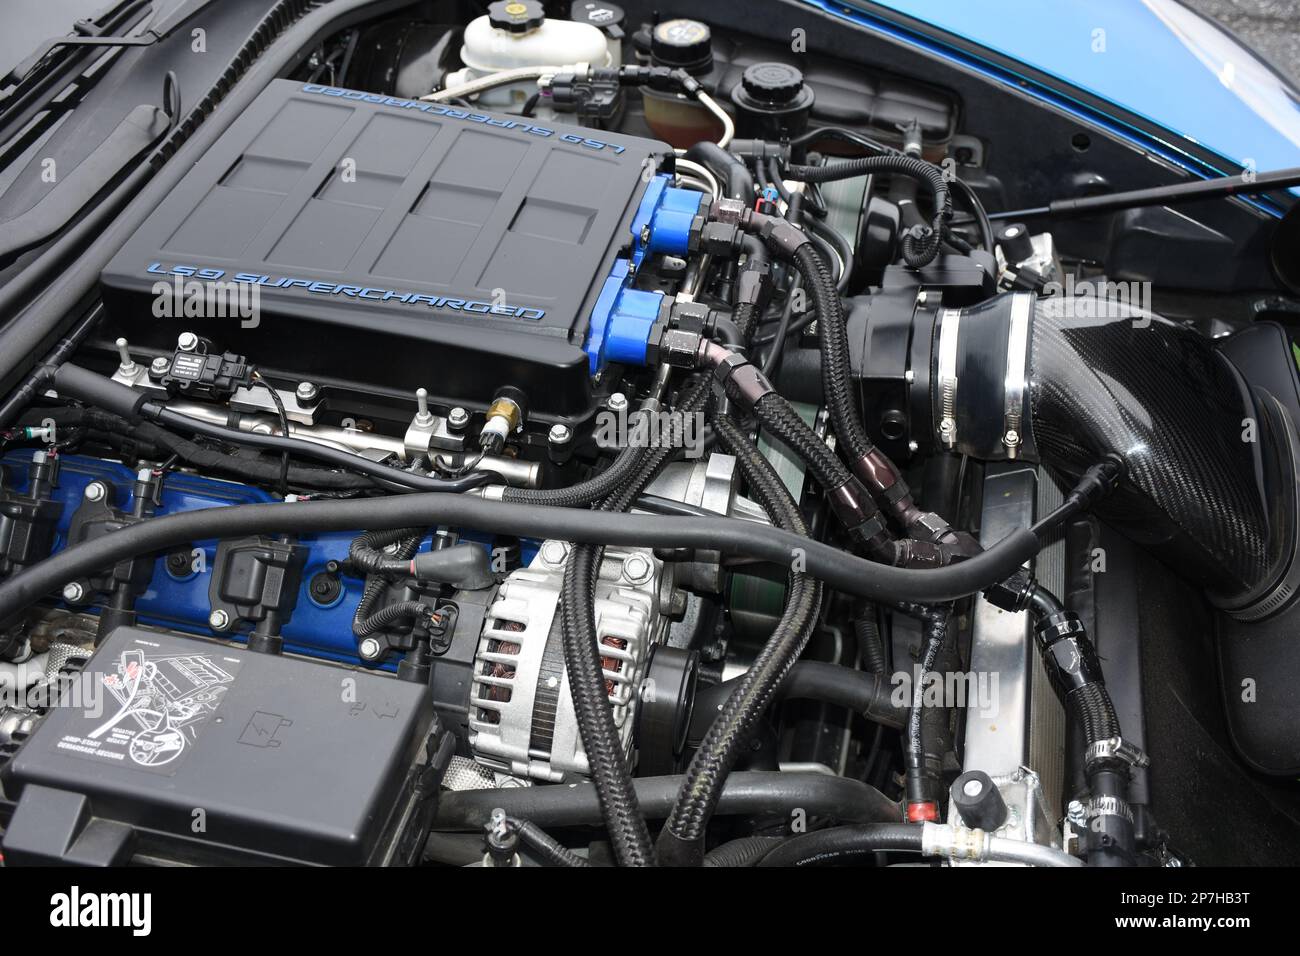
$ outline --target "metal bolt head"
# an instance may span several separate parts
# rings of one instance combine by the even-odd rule
[[[185,352],[191,352],[197,349],[199,342],[197,334],[188,331],[182,333],[178,336],[177,345],[178,349]]]
[[[566,444],[571,439],[572,435],[571,429],[566,425],[562,423],[557,423],[550,427],[548,435],[548,439],[551,444],[559,445]]]
[[[565,562],[568,552],[568,548],[565,542],[557,540],[548,540],[543,545],[541,549],[541,558],[547,563],[553,566],[557,566],[561,565]]]
[[[457,406],[452,408],[448,414],[448,426],[454,429],[462,429],[468,425],[470,418],[468,411],[465,408]]]
[[[319,394],[319,388],[315,383],[308,381],[298,382],[295,391],[295,395],[299,402],[306,403],[315,401]]]
[[[382,646],[377,639],[370,637],[362,640],[359,645],[358,650],[361,657],[368,660],[373,660],[379,657],[382,651]]]
[[[163,375],[170,369],[170,361],[166,357],[160,356],[153,359],[150,366],[150,371],[156,375]]]
[[[78,582],[68,582],[62,589],[62,596],[65,601],[69,603],[78,603],[85,597],[85,590],[82,584]]]
[[[645,555],[638,553],[633,553],[625,558],[622,568],[622,575],[629,582],[633,584],[641,584],[649,580],[653,572],[653,566]]]
[[[628,406],[628,401],[626,395],[620,392],[615,392],[609,396],[607,404],[608,408],[612,411],[618,412],[626,410]]]
[[[85,499],[92,502],[96,502],[102,500],[105,496],[107,492],[106,486],[102,483],[98,481],[93,481],[85,487],[83,494]]]
[[[222,609],[214,609],[209,616],[209,623],[212,628],[216,630],[224,630],[229,626],[230,620],[228,613]]]

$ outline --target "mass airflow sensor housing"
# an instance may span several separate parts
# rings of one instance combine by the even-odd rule
[[[590,410],[590,371],[583,351],[591,311],[620,250],[634,242],[631,227],[649,181],[671,151],[656,141],[282,79],[271,84],[202,158],[121,249],[102,274],[103,292],[116,326],[135,343],[170,349],[181,329],[199,332],[285,371],[329,379],[381,381],[396,392],[424,386],[437,398],[484,404],[504,381],[526,390],[536,413],[576,417]],[[174,284],[177,279],[257,287],[258,316],[160,317],[157,282]]]

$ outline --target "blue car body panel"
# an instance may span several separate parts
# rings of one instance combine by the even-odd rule
[[[885,0],[845,4],[828,0],[804,0],[827,13],[953,61],[1094,122],[1201,177],[1228,174],[1247,168],[1263,171],[1300,165],[1300,99],[1285,81],[1228,33],[1173,0],[946,0]],[[1136,116],[1168,133],[1154,134],[1130,122]],[[1221,157],[1223,162],[1206,162],[1203,149]],[[1096,100],[1116,105],[1118,110],[1097,109]],[[1044,84],[1038,75],[1054,77],[1060,84]],[[1278,215],[1272,204],[1260,202],[1259,207]]]

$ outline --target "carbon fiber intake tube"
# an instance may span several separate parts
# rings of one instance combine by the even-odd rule
[[[1262,389],[1252,389],[1206,335],[1122,301],[1089,297],[1038,297],[1025,293],[1007,293],[968,310],[941,309],[934,324],[931,372],[932,429],[938,446],[981,458],[1035,458],[1071,480],[1111,452],[1127,464],[1125,480],[1098,510],[1106,519],[1205,588],[1213,603],[1239,619],[1256,620],[1281,609],[1296,592],[1295,427],[1283,407]]]

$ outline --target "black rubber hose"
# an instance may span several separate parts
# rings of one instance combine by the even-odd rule
[[[232,538],[250,534],[311,533],[443,524],[473,528],[485,533],[511,534],[578,542],[658,548],[695,548],[787,566],[798,553],[810,574],[842,592],[871,600],[934,603],[969,595],[1007,578],[1039,551],[1039,540],[1027,530],[1018,530],[977,556],[943,568],[920,570],[891,567],[857,557],[818,541],[749,521],[721,517],[618,514],[507,503],[458,494],[411,494],[369,498],[222,506],[160,516],[66,548],[0,584],[0,625],[70,581],[123,560],[198,540]]]
[[[437,831],[429,833],[422,854],[423,862],[462,867],[481,864],[485,855],[484,843],[482,833],[476,834]]]
[[[717,847],[706,854],[703,866],[708,867],[752,867],[785,839],[778,836],[748,836],[732,840]]]
[[[829,828],[796,836],[783,842],[758,862],[759,867],[778,867],[840,865],[853,862],[880,852],[892,851],[918,853],[922,852],[922,826],[918,824],[896,823],[879,823]]]
[[[699,141],[686,150],[685,158],[704,165],[723,179],[726,185],[726,197],[741,200],[751,206],[754,199],[754,179],[748,168],[738,157],[712,142],[706,141]]]
[[[645,449],[638,447],[628,447],[623,449],[603,471],[577,484],[564,488],[549,489],[505,488],[502,493],[502,500],[507,502],[526,503],[572,508],[584,507],[607,497],[628,482],[639,468]]]
[[[895,729],[902,729],[907,722],[908,708],[894,704],[891,686],[884,676],[839,665],[813,661],[797,661],[777,689],[774,701],[793,699],[809,699],[845,707],[876,723]],[[696,694],[695,711],[704,715],[716,711],[734,691],[742,678],[738,677],[702,689]]]
[[[844,294],[850,281],[854,263],[854,251],[852,246],[844,235],[816,217],[808,217],[807,221],[809,230],[814,237],[819,238],[833,248],[842,264],[842,268],[838,272],[835,279],[837,291]]]
[[[770,380],[778,374],[787,341],[793,327],[794,307],[803,280],[796,274],[791,281],[786,291],[786,297],[782,306],[776,330],[771,336],[772,346],[762,363],[763,374]]]
[[[792,812],[800,809],[808,817],[855,823],[886,822],[899,819],[899,806],[878,790],[858,780],[815,773],[764,771],[737,771],[725,780],[715,813],[719,815],[748,817],[767,816],[789,820]],[[480,831],[496,808],[503,808],[508,815],[526,818],[541,827],[596,826],[603,821],[596,789],[589,781],[569,785],[451,791],[441,794],[433,827],[440,830]],[[647,819],[663,819],[669,813],[685,778],[681,775],[636,778],[633,782],[638,804]]]
[[[703,862],[705,833],[727,776],[748,740],[751,732],[804,647],[814,627],[821,604],[821,585],[793,564],[790,568],[785,610],[775,630],[714,719],[688,767],[680,795],[657,841],[663,862],[674,865],[699,865]],[[778,474],[738,427],[725,416],[715,416],[714,427],[722,446],[736,458],[751,492],[778,527],[804,536],[808,532],[799,509]]]
[[[777,694],[783,699],[811,699],[846,707],[877,723],[897,729],[903,726],[907,708],[895,706],[892,698],[891,685],[883,676],[823,662],[802,661],[795,664]]]
[[[902,248],[904,260],[910,268],[921,268],[933,262],[938,253],[952,215],[952,199],[942,169],[921,159],[895,154],[886,154],[819,166],[789,165],[784,172],[788,178],[811,184],[828,182],[881,172],[902,175],[921,181],[929,187],[934,197],[935,213],[928,228],[919,234],[908,231],[903,235]]]
[[[529,846],[544,862],[554,866],[581,868],[590,867],[589,861],[566,848],[531,821],[513,817],[507,817],[508,824],[515,828],[521,840]]]
[[[995,239],[993,229],[986,210],[982,202],[971,185],[964,180],[954,178],[953,183],[963,195],[970,209],[980,237],[980,245],[985,251],[993,253],[995,248]]]
[[[1094,744],[1111,739],[1122,739],[1120,723],[1101,674],[1099,659],[1080,617],[1068,611],[1054,593],[1036,584],[1029,592],[1028,607],[1036,622],[1037,642],[1054,685],[1065,694],[1065,702],[1073,722],[1082,730],[1085,746],[1085,772],[1090,793],[1088,827],[1083,840],[1088,866],[1131,866],[1135,864],[1135,825],[1128,807],[1130,772],[1129,760],[1117,754],[1091,753]],[[1063,642],[1074,644],[1062,652]]]
[[[745,262],[739,272],[735,287],[736,303],[733,310],[732,319],[737,329],[739,344],[748,346],[769,299],[771,291],[771,278],[770,259],[766,244],[756,236],[746,233],[742,239],[742,251]]]

